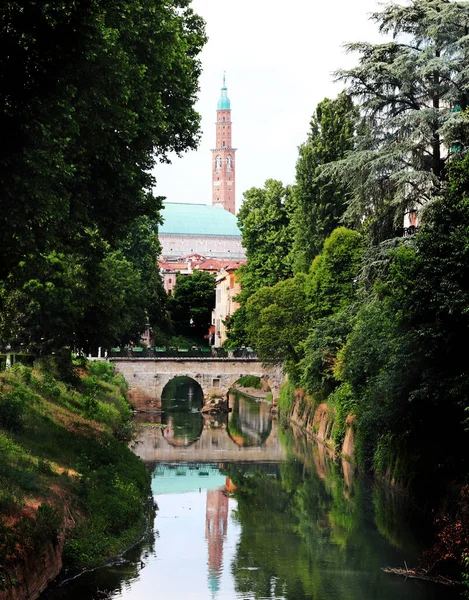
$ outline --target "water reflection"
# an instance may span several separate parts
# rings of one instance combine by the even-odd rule
[[[372,485],[357,474],[348,462],[344,472],[340,461],[334,460],[323,446],[315,447],[296,429],[281,430],[263,412],[262,408],[240,401],[227,422],[205,419],[199,439],[191,445],[178,447],[165,438],[161,428],[149,429],[160,446],[151,450],[161,458],[151,464],[153,493],[159,508],[154,527],[154,544],[143,544],[129,562],[87,575],[58,592],[54,590],[49,597],[86,600],[105,598],[128,600],[199,599],[235,600],[256,599],[291,600],[447,600],[458,597],[457,591],[430,583],[403,579],[384,573],[381,567],[414,564],[422,548],[425,525],[421,516],[388,489]],[[230,427],[233,421],[242,433],[242,444],[236,444]],[[276,444],[281,448],[281,458],[263,461],[262,456],[274,457]],[[161,459],[169,447],[172,453],[172,460]],[[176,452],[182,453],[183,459],[173,460]],[[252,432],[256,421],[258,428],[256,436]],[[211,447],[199,447],[201,441]]]
[[[177,388],[163,403],[164,413],[155,417],[162,428],[143,428],[133,447],[136,454],[146,462],[163,461],[184,461],[227,462],[232,461],[275,462],[285,460],[286,453],[278,437],[278,430],[274,423],[270,410],[270,404],[254,400],[239,393],[230,392],[229,399],[231,411],[228,415],[222,414],[214,415],[181,413],[179,408],[185,404],[175,395],[179,393]],[[187,419],[185,426],[185,436],[175,426],[175,421],[181,426],[182,418]],[[168,399],[172,396],[176,397],[172,405]],[[191,437],[187,432],[193,427]]]
[[[167,441],[174,445],[185,446],[193,442],[200,436],[203,426],[203,420],[200,410],[203,405],[203,393],[199,384],[190,378],[186,377],[176,377],[169,382],[165,387],[162,394],[162,419],[165,426],[162,433]]]
[[[271,432],[272,426],[272,417],[270,404],[261,401],[257,401],[236,391],[231,390],[229,394],[229,406],[231,410],[228,417],[228,431],[231,438],[240,447],[259,446],[265,443]]]

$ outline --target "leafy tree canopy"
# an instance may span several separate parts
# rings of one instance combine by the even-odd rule
[[[305,336],[307,331],[306,301],[304,289],[305,277],[302,273],[293,278],[279,282],[275,286],[262,288],[249,298],[246,304],[246,312],[247,322],[246,329],[249,342],[257,351],[261,359],[267,361],[282,362],[287,361],[292,368],[299,360],[300,356],[298,346]]]
[[[289,253],[291,248],[292,234],[290,226],[291,206],[291,190],[283,186],[281,182],[270,179],[265,182],[264,188],[252,188],[244,193],[244,202],[238,214],[238,222],[242,235],[243,245],[246,250],[247,264],[238,270],[244,297],[248,297],[262,286],[271,286],[291,275],[291,258]]]
[[[363,249],[362,237],[358,232],[341,227],[332,232],[325,242],[321,254],[316,257],[311,267],[309,275],[306,281],[306,293],[308,300],[310,315],[313,321],[325,316],[341,311],[351,303],[356,297],[358,275]]]
[[[170,299],[170,307],[171,315],[175,323],[176,329],[183,333],[190,332],[192,327],[199,333],[206,333],[211,322],[211,313],[215,306],[215,279],[213,275],[203,271],[195,270],[192,275],[182,275],[178,274],[173,296]]]
[[[0,9],[0,130],[5,140],[0,149],[0,237],[2,245],[0,312],[8,313],[17,330],[2,319],[1,333],[5,341],[19,341],[19,337],[37,340],[76,341],[84,321],[92,320],[86,338],[100,344],[126,332],[141,330],[145,311],[156,319],[165,310],[156,268],[156,235],[161,200],[152,194],[154,182],[150,172],[156,160],[167,160],[168,153],[196,147],[199,137],[199,116],[194,109],[200,71],[198,55],[206,39],[203,20],[191,11],[188,0],[172,0],[159,4],[149,0],[126,0],[120,3],[97,0],[64,3],[20,2],[3,2]],[[126,314],[117,323],[104,318],[106,299],[101,293],[99,275],[110,285],[109,292]],[[59,316],[47,323],[47,312]],[[133,289],[118,289],[127,284]],[[61,295],[64,305],[57,306]],[[114,307],[107,307],[115,317]]]

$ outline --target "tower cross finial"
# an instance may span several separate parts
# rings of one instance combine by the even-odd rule
[[[225,87],[226,71],[223,71],[223,87]]]

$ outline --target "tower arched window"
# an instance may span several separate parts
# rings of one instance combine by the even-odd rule
[[[216,171],[220,171],[222,167],[222,159],[220,155],[219,154],[216,158]]]
[[[224,148],[225,146],[225,142],[224,140],[222,144],[223,146]]]
[[[226,159],[226,163],[227,171],[231,171],[232,169],[232,159],[231,155],[228,155]]]

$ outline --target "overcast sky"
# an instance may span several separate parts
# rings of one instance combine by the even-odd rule
[[[215,128],[216,110],[224,70],[232,109],[233,147],[238,149],[236,155],[236,210],[241,206],[243,192],[252,187],[262,187],[267,178],[278,179],[285,184],[294,182],[298,147],[306,138],[311,117],[317,104],[325,97],[334,98],[343,87],[333,82],[333,70],[351,66],[357,61],[355,55],[346,55],[341,45],[351,41],[381,41],[376,26],[369,19],[369,13],[380,9],[376,0],[291,0],[284,2],[261,0],[192,0],[193,9],[205,19],[209,40],[201,55],[203,71],[200,81],[199,99],[195,107],[201,115],[202,138],[198,150],[173,158],[171,165],[158,165],[154,172],[157,179],[156,194],[166,196],[168,202],[211,203],[211,150],[215,145]]]

